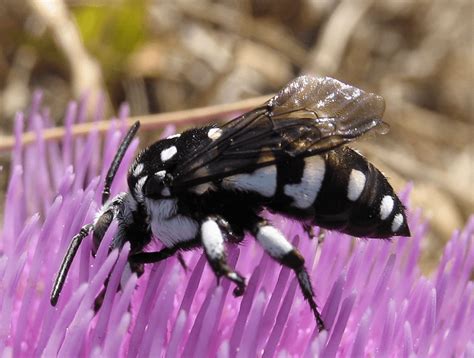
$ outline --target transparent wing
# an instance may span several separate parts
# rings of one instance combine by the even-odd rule
[[[357,88],[328,77],[301,76],[287,84],[281,91],[262,106],[244,114],[216,129],[214,140],[197,147],[187,159],[178,164],[174,171],[174,186],[183,188],[214,180],[238,173],[247,172],[256,168],[272,164],[286,157],[309,156],[323,153],[354,140],[370,131],[384,133],[388,132],[388,125],[381,120],[385,106],[383,98],[372,93],[365,92]]]

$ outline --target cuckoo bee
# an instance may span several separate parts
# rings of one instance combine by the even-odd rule
[[[138,129],[138,122],[131,127],[117,152],[106,177],[103,195],[103,205],[93,222],[83,227],[73,239],[63,260],[52,291],[51,304],[56,304],[69,268],[82,240],[92,231],[94,246],[99,245],[112,220],[118,220],[118,230],[112,242],[112,248],[120,248],[128,241],[131,246],[129,269],[138,273],[143,271],[143,264],[159,262],[183,250],[202,247],[210,266],[218,278],[224,277],[235,283],[234,296],[241,296],[245,290],[245,278],[227,263],[226,245],[238,243],[249,232],[272,258],[295,272],[300,288],[314,315],[319,329],[324,329],[324,324],[314,299],[314,293],[303,257],[281,232],[262,216],[263,209],[309,224],[359,237],[382,238],[410,235],[404,207],[383,174],[362,156],[345,145],[370,132],[386,132],[389,126],[381,120],[385,107],[383,98],[328,77],[301,76],[293,80],[265,104],[222,125],[212,125],[191,129],[156,142],[142,151],[135,160],[128,173],[128,191],[109,199],[111,183],[126,150]],[[154,237],[161,242],[164,248],[155,252],[143,251]]]

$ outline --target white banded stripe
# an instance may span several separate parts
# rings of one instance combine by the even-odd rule
[[[305,159],[305,163],[303,175],[299,184],[286,184],[284,187],[284,194],[294,199],[292,205],[301,209],[305,209],[311,206],[314,202],[320,190],[325,176],[326,166],[324,159],[320,156],[313,156]]]

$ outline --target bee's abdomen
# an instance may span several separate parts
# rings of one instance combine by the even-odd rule
[[[285,205],[294,208],[294,211],[288,210],[289,215],[297,216],[309,216],[313,218],[315,224],[324,228],[335,230],[359,237],[385,238],[393,236],[410,236],[404,207],[383,174],[371,164],[361,155],[347,147],[343,147],[320,156],[306,157],[301,164],[294,162],[292,174],[280,176],[279,180],[280,194],[287,199]],[[277,205],[276,210],[285,211],[282,205]]]

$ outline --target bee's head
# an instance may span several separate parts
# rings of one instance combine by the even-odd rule
[[[148,218],[145,210],[130,193],[122,192],[103,205],[97,213],[92,225],[93,237],[92,253],[95,255],[106,232],[113,220],[117,220],[118,224],[118,228],[111,245],[109,249],[120,248],[129,240],[132,250],[141,250],[145,244],[149,241],[151,235],[149,231]]]

